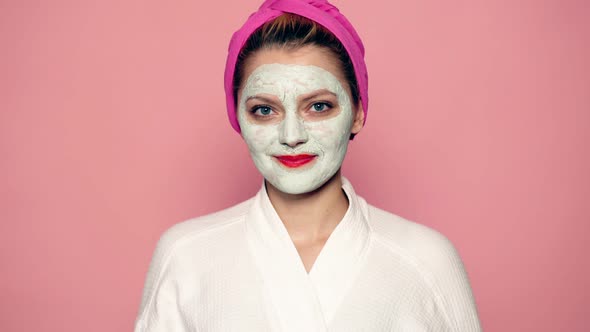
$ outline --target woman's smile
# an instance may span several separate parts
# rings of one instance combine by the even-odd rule
[[[299,154],[297,155],[281,155],[273,156],[279,163],[287,167],[292,168],[298,168],[311,162],[316,159],[317,155],[307,154]]]

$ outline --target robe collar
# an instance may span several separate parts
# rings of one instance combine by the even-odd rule
[[[246,231],[251,252],[262,277],[263,287],[270,304],[268,308],[270,317],[276,318],[274,328],[283,331],[325,331],[340,304],[359,272],[368,247],[371,232],[368,223],[366,202],[360,197],[356,195],[351,184],[346,178],[342,177],[342,188],[348,197],[349,205],[343,218],[330,235],[308,274],[292,241],[284,225],[269,199],[264,183],[255,197],[246,219]]]

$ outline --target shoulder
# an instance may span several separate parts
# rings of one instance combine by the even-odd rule
[[[178,284],[187,284],[183,280],[190,279],[219,262],[219,258],[234,254],[230,251],[236,246],[227,244],[232,243],[241,237],[241,226],[245,216],[249,211],[253,198],[226,209],[204,216],[192,218],[173,225],[160,236],[153,254],[145,281],[138,320],[147,314],[151,307],[167,303],[166,297],[172,295]]]
[[[227,243],[235,243],[241,236],[241,225],[252,203],[252,198],[232,207],[204,216],[192,218],[173,225],[160,236],[153,254],[147,277],[161,275],[164,271],[173,272],[177,270],[183,270],[187,264],[191,266],[196,262],[200,262],[199,269],[204,267],[204,263],[211,261],[220,255],[227,254],[228,249],[234,248]]]
[[[454,260],[458,256],[455,247],[447,237],[438,231],[434,229],[419,223],[411,221],[376,207],[370,205],[368,206],[370,224],[376,238],[390,249],[398,252],[422,265],[422,264],[436,270],[444,267],[439,265],[449,260]]]
[[[449,289],[449,282],[469,288],[466,272],[463,263],[457,250],[451,241],[444,235],[435,229],[403,218],[373,206],[369,206],[370,225],[373,231],[373,238],[391,253],[413,268],[431,288],[436,289],[444,288]]]
[[[429,227],[403,218],[378,208],[368,205],[369,221],[375,241],[379,243],[396,256],[400,258],[414,270],[432,291],[433,295],[444,313],[448,324],[452,331],[481,331],[476,308],[468,277],[461,259],[455,247],[448,238],[439,232]]]
[[[171,250],[172,248],[180,246],[194,238],[205,237],[209,235],[213,235],[216,231],[221,230],[233,225],[237,224],[242,221],[249,210],[253,199],[252,198],[223,210],[218,211],[207,215],[192,218],[178,223],[170,227],[161,235],[157,245],[156,252],[166,252]]]

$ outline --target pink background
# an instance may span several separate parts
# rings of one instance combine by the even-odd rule
[[[259,4],[259,0],[235,0],[204,4],[200,1],[2,1],[0,11],[0,331],[130,331],[136,315],[147,267],[159,234],[174,223],[227,207],[253,195],[262,182],[240,137],[232,131],[226,119],[222,81],[227,45],[231,34]],[[587,239],[590,234],[590,13],[587,1],[460,1],[416,0],[408,1],[334,1],[356,26],[367,47],[371,102],[367,125],[351,146],[343,172],[371,204],[439,230],[453,241],[465,261],[485,331],[587,331],[590,312],[590,272]]]

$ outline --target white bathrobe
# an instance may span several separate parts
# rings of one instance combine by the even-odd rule
[[[267,195],[264,184],[256,196],[231,208],[177,224],[164,233],[159,241],[150,266],[135,327],[135,332],[216,331],[273,331],[314,332],[447,331],[468,332],[481,330],[469,282],[459,256],[451,243],[440,233],[367,204],[364,199],[356,195],[349,181],[343,178],[343,188],[349,200],[349,208],[323,247],[311,270],[307,273],[295,247]]]

